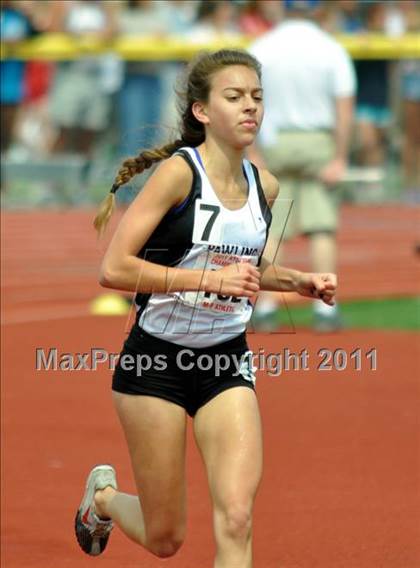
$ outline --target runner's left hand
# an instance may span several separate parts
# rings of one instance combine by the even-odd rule
[[[329,305],[335,305],[335,296],[337,288],[337,275],[330,273],[308,273],[302,272],[299,277],[296,286],[296,292],[303,296],[307,297],[320,299],[325,303]]]

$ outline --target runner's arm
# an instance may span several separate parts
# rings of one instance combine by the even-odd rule
[[[296,292],[303,296],[322,299],[327,304],[334,305],[334,298],[337,286],[337,277],[333,274],[323,274],[303,272],[288,268],[275,265],[263,258],[259,268],[261,276],[260,281],[260,290],[270,291]],[[271,208],[278,196],[279,190],[279,185],[277,179],[266,170],[260,170],[261,181],[267,202]]]

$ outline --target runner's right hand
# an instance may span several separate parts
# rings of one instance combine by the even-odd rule
[[[228,296],[241,297],[252,297],[260,290],[260,274],[257,268],[249,262],[239,262],[224,267],[218,270],[207,270],[204,279],[204,289],[206,291]]]

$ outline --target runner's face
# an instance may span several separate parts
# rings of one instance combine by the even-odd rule
[[[263,115],[262,89],[257,75],[254,70],[242,65],[235,65],[223,69],[214,74],[211,80],[211,89],[208,103],[205,106],[207,121],[206,125],[213,135],[224,140],[236,148],[243,148],[253,143],[262,121]]]

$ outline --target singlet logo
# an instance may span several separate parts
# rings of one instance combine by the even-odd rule
[[[208,250],[213,253],[224,255],[254,256],[260,253],[257,247],[249,247],[237,245],[209,245]]]

